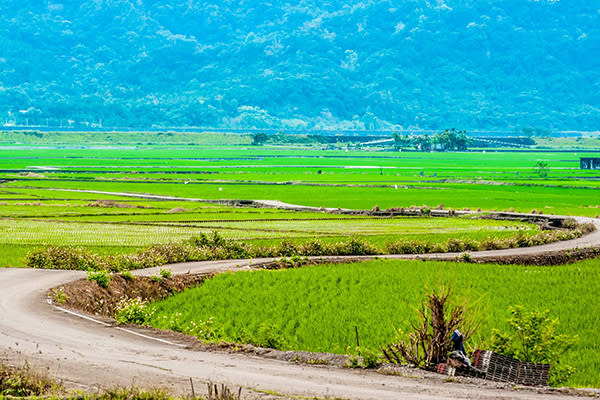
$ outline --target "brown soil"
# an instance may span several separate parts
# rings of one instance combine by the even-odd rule
[[[557,252],[550,252],[541,254],[504,256],[489,256],[476,258],[471,262],[482,263],[493,263],[505,265],[509,264],[547,266],[559,265],[596,258],[600,256],[600,248],[593,247],[570,250],[565,250]],[[464,260],[459,258],[459,261],[466,261]]]
[[[66,300],[62,305],[82,312],[99,316],[112,317],[119,302],[125,299],[138,297],[146,301],[152,301],[162,299],[189,288],[200,284],[215,274],[188,274],[176,275],[170,278],[163,278],[159,281],[154,281],[149,277],[137,276],[133,279],[127,279],[119,274],[114,274],[107,289],[103,288],[96,283],[82,279],[63,285],[56,289],[61,290],[66,296]],[[49,295],[53,296],[52,290]]]

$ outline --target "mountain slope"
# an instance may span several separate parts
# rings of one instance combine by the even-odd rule
[[[261,3],[240,0],[218,2],[147,0],[85,0],[81,1],[3,0],[0,4],[0,121],[48,125],[94,123],[110,126],[150,127],[157,126],[346,128],[375,129],[398,127],[436,129],[453,126],[470,129],[510,129],[531,126],[547,129],[598,130],[600,120],[600,8],[595,1],[453,1],[301,1],[292,5],[278,0]]]

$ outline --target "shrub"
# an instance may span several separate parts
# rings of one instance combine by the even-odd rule
[[[408,363],[416,366],[429,367],[445,360],[451,349],[451,334],[455,329],[460,328],[465,338],[470,337],[479,325],[478,312],[468,311],[466,303],[456,303],[451,300],[451,288],[440,285],[439,289],[431,291],[427,294],[427,298],[418,310],[418,321],[411,324],[412,332],[407,335],[398,329],[394,342],[382,349],[383,354],[388,361],[394,363]]]
[[[461,252],[465,251],[465,243],[461,240],[456,238],[452,238],[447,240],[446,245],[448,252]]]
[[[52,297],[54,301],[60,304],[64,304],[68,299],[68,297],[64,292],[64,288],[60,287],[62,288],[56,288],[52,289]]]
[[[121,275],[125,280],[130,281],[131,281],[135,279],[135,276],[128,270],[121,272]]]
[[[482,250],[494,250],[507,248],[507,244],[502,240],[497,238],[489,237],[488,238],[481,240],[479,248]]]
[[[577,336],[570,336],[557,333],[558,320],[549,318],[549,311],[524,311],[522,306],[509,307],[510,316],[507,321],[510,328],[508,332],[503,333],[497,330],[493,330],[491,342],[491,349],[496,352],[507,356],[516,358],[523,362],[547,363],[551,365],[549,381],[550,385],[555,386],[564,383],[576,371],[571,366],[560,363],[560,358],[577,340]]]
[[[154,313],[153,309],[147,307],[147,302],[142,300],[140,297],[123,300],[117,305],[115,318],[118,324],[132,323],[133,324],[143,324],[151,318]]]
[[[224,332],[222,327],[216,325],[213,317],[211,317],[205,321],[200,321],[196,323],[192,321],[189,327],[185,331],[190,334],[196,336],[199,340],[208,341],[217,341],[224,337]]]
[[[411,240],[401,240],[388,243],[386,246],[387,251],[391,254],[421,254],[428,253],[432,248],[430,244],[426,242]]]
[[[298,255],[299,253],[298,247],[292,242],[291,241],[287,239],[283,239],[279,245],[279,247],[277,252],[279,256],[291,256]]]
[[[564,218],[566,219],[562,220],[561,227],[565,229],[573,229],[577,228],[578,225],[575,219],[573,218]]]
[[[316,256],[329,255],[332,253],[331,248],[332,247],[327,245],[318,239],[313,239],[308,241],[301,244],[299,248],[299,253],[306,256]]]
[[[368,242],[360,239],[356,237],[352,237],[350,240],[343,242],[338,242],[333,246],[335,255],[374,255],[379,253],[379,250],[375,246]]]
[[[31,397],[41,396],[47,394],[54,388],[58,388],[57,383],[51,381],[48,377],[36,374],[31,369],[27,363],[23,369],[18,369],[0,364],[0,398]]]
[[[97,255],[84,248],[67,246],[49,246],[49,247],[32,251],[26,255],[26,266],[33,268],[76,270],[102,269],[102,265],[101,258]]]
[[[276,325],[264,323],[261,323],[253,340],[252,341],[256,346],[275,349],[280,349],[285,345],[285,340],[282,334],[280,333],[281,331]]]
[[[160,275],[152,275],[154,276],[150,276],[152,277],[150,278],[152,282],[156,282],[157,283],[162,281],[162,276]]]
[[[379,364],[379,353],[376,351],[369,349],[363,349],[361,353],[362,357],[362,364],[363,368],[376,368]]]
[[[111,274],[104,270],[95,271],[91,270],[87,270],[87,280],[91,282],[96,282],[100,287],[104,288],[108,288],[108,286],[112,278]]]
[[[172,275],[172,271],[170,269],[166,268],[161,268],[159,273],[161,277],[168,279],[170,279]]]

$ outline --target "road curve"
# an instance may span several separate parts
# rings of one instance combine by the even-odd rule
[[[15,364],[26,360],[39,367],[47,367],[51,376],[65,381],[69,386],[102,387],[121,385],[162,386],[180,394],[190,394],[190,377],[201,387],[200,382],[212,381],[264,391],[274,391],[288,396],[323,397],[335,397],[353,399],[402,399],[417,400],[440,399],[573,399],[567,394],[508,389],[491,384],[477,385],[447,383],[443,377],[420,377],[386,376],[370,371],[339,369],[323,366],[302,365],[240,354],[192,351],[177,343],[161,341],[139,334],[142,330],[130,331],[68,313],[47,303],[47,289],[85,276],[83,272],[0,268],[0,356]],[[581,222],[593,222],[599,229],[581,238],[537,247],[494,251],[472,252],[471,257],[475,259],[502,255],[537,254],[568,249],[600,246],[600,221],[588,218],[576,218]],[[248,268],[248,260],[219,261],[184,263],[170,266],[174,273],[193,272],[233,271]],[[426,256],[432,259],[454,259],[458,254],[435,254]],[[141,274],[156,274],[156,268],[135,272]],[[387,256],[394,259],[416,258],[419,256]],[[254,259],[254,264],[270,259]]]

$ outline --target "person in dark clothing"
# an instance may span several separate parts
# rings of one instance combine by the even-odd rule
[[[459,361],[466,365],[469,368],[471,368],[471,363],[469,358],[464,348],[463,342],[464,338],[461,332],[457,328],[453,333],[451,338],[453,342],[453,350],[449,357]]]

